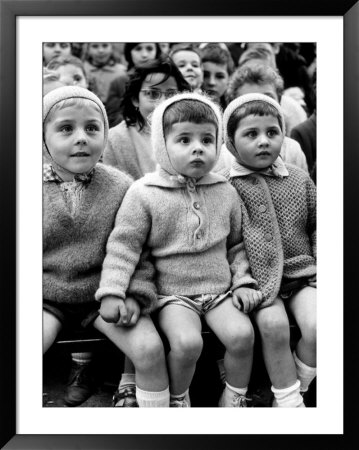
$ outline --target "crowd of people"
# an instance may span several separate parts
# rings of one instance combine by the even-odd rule
[[[272,387],[274,407],[304,407],[306,393],[316,374],[316,44],[278,43],[101,43],[43,43],[43,212],[43,346],[45,354],[63,328],[94,327],[110,339],[125,355],[124,370],[112,403],[118,407],[191,407],[189,390],[203,346],[202,322],[206,323],[223,345],[223,354],[217,360],[224,391],[218,401],[219,407],[245,407],[249,404],[248,389],[252,371],[254,339],[260,339],[264,362]],[[68,406],[81,405],[95,390],[92,352],[72,353],[72,369],[64,400]],[[294,319],[301,333],[293,353],[290,347],[289,317]],[[169,349],[166,353],[162,336],[168,341]]]

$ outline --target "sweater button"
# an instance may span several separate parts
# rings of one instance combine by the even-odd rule
[[[193,205],[194,208],[198,210],[200,209],[200,204],[198,202],[194,202]]]
[[[274,258],[270,260],[269,263],[269,267],[271,268],[275,268],[276,264],[276,260]]]
[[[265,205],[260,205],[258,209],[260,210],[258,211],[262,213],[266,212],[267,209]]]
[[[270,241],[274,238],[273,237],[271,233],[266,233],[265,236],[265,240],[269,242]]]

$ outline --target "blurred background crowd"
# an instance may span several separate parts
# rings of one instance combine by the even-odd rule
[[[166,95],[186,90],[205,92],[221,105],[223,110],[229,102],[240,95],[251,92],[260,92],[275,98],[281,105],[285,114],[287,136],[297,141],[305,157],[307,170],[316,182],[316,43],[147,43],[119,43],[97,42],[83,43],[43,43],[43,94],[61,85],[79,85],[96,93],[105,105],[111,128],[116,128],[112,135],[123,136],[125,128],[132,146],[148,146],[148,120],[155,106],[162,98],[162,85],[168,84]],[[151,163],[147,164],[145,155],[141,173],[132,173],[123,166],[118,166],[136,179],[151,170]],[[159,89],[156,89],[155,74],[165,74],[160,77]],[[151,73],[155,81],[148,82]]]

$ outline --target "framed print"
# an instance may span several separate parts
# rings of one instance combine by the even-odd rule
[[[118,448],[139,449],[226,448],[301,447],[350,448],[355,429],[357,414],[351,405],[356,396],[352,393],[358,374],[357,366],[355,289],[358,218],[355,211],[356,201],[357,156],[359,93],[359,4],[354,0],[320,2],[250,1],[210,3],[184,1],[136,0],[70,2],[64,1],[1,1],[0,149],[2,230],[1,241],[3,296],[0,306],[0,348],[1,352],[0,389],[0,447],[9,449],[26,448]],[[235,416],[232,412],[201,408],[175,413],[151,411],[150,415],[142,409],[123,411],[112,408],[42,408],[42,384],[41,321],[38,317],[42,307],[42,233],[41,158],[32,149],[41,145],[42,42],[62,41],[77,42],[105,41],[112,42],[132,42],[138,39],[147,42],[218,42],[317,42],[318,62],[318,219],[321,232],[317,241],[323,256],[318,271],[320,290],[318,349],[318,406],[304,411],[270,411],[264,408],[250,409]]]

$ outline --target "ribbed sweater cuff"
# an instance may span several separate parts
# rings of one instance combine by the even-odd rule
[[[114,296],[119,298],[123,300],[126,298],[122,290],[105,287],[100,288],[96,291],[95,296],[95,300],[101,302],[102,299],[107,296]]]

